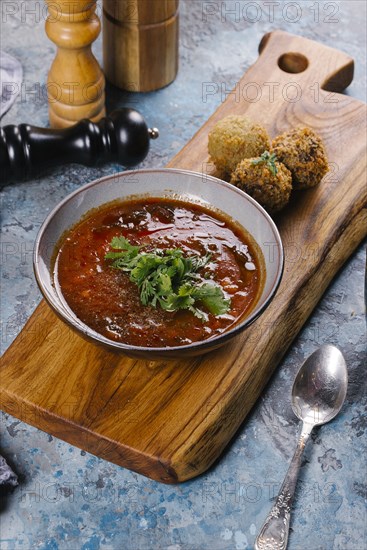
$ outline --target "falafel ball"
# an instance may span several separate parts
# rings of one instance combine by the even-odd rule
[[[266,152],[260,158],[245,159],[238,164],[235,170],[232,174],[231,183],[246,192],[263,206],[270,214],[274,214],[280,210],[288,203],[292,189],[292,177],[289,170],[273,156]]]
[[[220,172],[226,174],[230,174],[236,167],[239,162],[245,158],[255,157],[260,155],[270,147],[270,140],[266,131],[262,126],[255,124],[245,116],[229,115],[215,124],[208,137],[208,150],[212,161]]]
[[[284,133],[274,139],[272,143],[272,150],[280,161],[289,169],[292,175],[294,189],[300,189],[312,187],[318,185],[329,169],[327,158],[323,143],[320,137],[311,129],[307,127],[302,128],[300,127]]]

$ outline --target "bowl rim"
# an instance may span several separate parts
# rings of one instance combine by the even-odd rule
[[[165,353],[178,353],[188,351],[195,351],[218,347],[237,335],[254,322],[269,305],[274,297],[279,286],[284,272],[284,248],[278,228],[272,218],[258,202],[242,190],[217,177],[190,170],[166,167],[168,168],[152,168],[121,171],[94,180],[83,185],[66,196],[47,215],[39,230],[35,241],[33,253],[33,269],[37,283],[45,300],[48,304],[61,319],[84,336],[103,345],[118,351],[129,353],[143,353],[155,355],[161,355]],[[55,215],[71,200],[79,194],[105,181],[142,173],[163,173],[161,172],[195,176],[206,180],[213,181],[229,190],[238,194],[253,205],[270,225],[277,241],[279,253],[279,263],[274,284],[268,293],[261,307],[256,310],[256,304],[253,312],[241,322],[237,323],[233,328],[212,338],[179,346],[153,347],[131,345],[113,341],[93,330],[75,316],[79,323],[72,317],[49,295],[39,270],[40,245],[45,231]]]

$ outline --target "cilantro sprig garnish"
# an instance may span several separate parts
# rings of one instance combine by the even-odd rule
[[[180,248],[162,250],[158,248],[151,252],[142,250],[141,246],[132,245],[124,236],[112,238],[110,245],[112,250],[106,253],[105,260],[112,260],[111,267],[127,272],[131,281],[138,286],[140,293],[140,300],[143,305],[155,307],[159,306],[166,311],[173,312],[183,309],[188,309],[197,317],[204,321],[208,321],[208,314],[197,306],[202,304],[212,315],[221,315],[227,313],[230,307],[230,300],[226,299],[221,286],[214,282],[202,283],[198,272],[208,264],[211,258],[210,254],[186,256]]]
[[[277,158],[275,154],[276,153],[269,153],[269,151],[265,151],[261,156],[253,160],[252,163],[253,165],[266,164],[269,169],[272,173],[273,175],[277,175],[278,169],[276,165]]]

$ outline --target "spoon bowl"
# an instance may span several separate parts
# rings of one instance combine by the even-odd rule
[[[346,364],[343,356],[339,349],[331,345],[324,345],[314,352],[305,362],[299,371],[294,382],[292,390],[292,408],[296,416],[304,422],[316,426],[326,423],[333,419],[339,412],[344,402],[346,395],[348,381]]]

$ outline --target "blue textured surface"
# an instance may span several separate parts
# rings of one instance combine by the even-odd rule
[[[97,458],[52,437],[6,414],[2,414],[0,450],[20,476],[20,486],[1,501],[1,550],[78,550],[225,550],[253,548],[255,537],[280,486],[295,444],[298,424],[291,410],[289,396],[295,374],[303,360],[320,345],[329,341],[342,349],[348,363],[350,382],[346,404],[336,420],[316,431],[305,453],[293,513],[289,550],[363,550],[367,547],[366,520],[366,470],[363,456],[366,450],[366,396],[363,375],[365,356],[364,281],[365,255],[362,246],[339,273],[275,374],[259,402],[219,462],[203,476],[178,486],[165,486]],[[219,93],[202,100],[202,82],[226,83],[227,89],[232,87],[257,56],[257,46],[264,33],[275,28],[281,28],[344,50],[356,60],[355,78],[347,93],[365,101],[365,2],[274,2],[274,22],[269,15],[269,2],[206,2],[199,0],[181,0],[181,28],[180,71],[177,79],[171,86],[152,94],[130,95],[108,87],[108,106],[129,105],[139,109],[150,124],[160,127],[161,137],[153,145],[144,167],[162,167],[190,138],[221,102]],[[114,165],[94,170],[72,165],[37,181],[6,187],[2,193],[2,329],[1,344],[3,352],[20,331],[41,298],[32,271],[31,256],[35,235],[47,212],[79,185],[117,169]],[[44,34],[44,2],[2,1],[1,47],[21,60],[25,71],[23,93],[1,124],[28,122],[37,125],[47,125],[48,119],[44,84],[55,50]],[[96,56],[101,59],[101,38],[95,44]],[[221,5],[226,17],[222,22],[220,15]],[[203,10],[214,13],[203,18]]]

